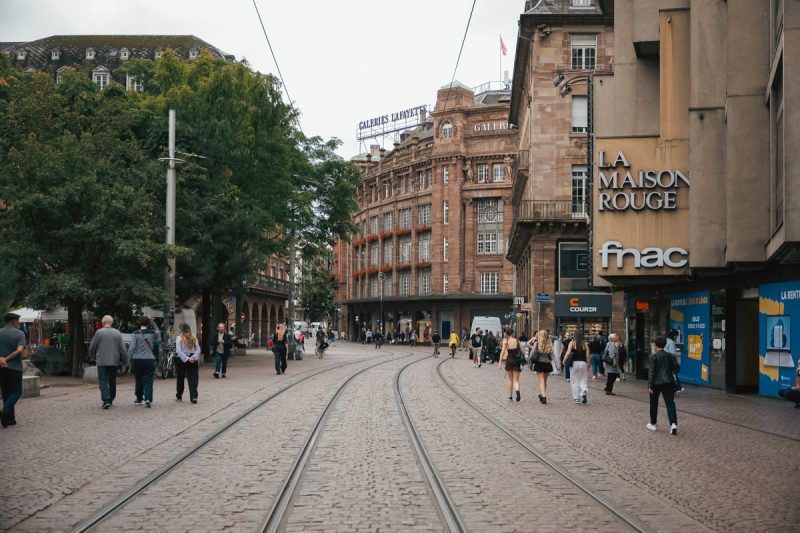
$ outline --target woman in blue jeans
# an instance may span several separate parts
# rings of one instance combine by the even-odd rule
[[[155,374],[158,349],[160,344],[160,337],[158,328],[149,317],[144,316],[140,320],[140,329],[132,334],[131,342],[128,350],[128,354],[131,364],[131,370],[135,378],[135,406],[144,406],[150,409],[153,399],[153,383]]]

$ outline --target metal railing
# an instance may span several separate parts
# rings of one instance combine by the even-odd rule
[[[613,64],[606,62],[596,62],[593,67],[574,65],[571,63],[562,63],[557,65],[556,72],[579,72],[583,71],[606,72],[613,72]]]
[[[586,220],[588,211],[586,204],[574,204],[569,200],[523,200],[515,210],[515,222],[525,222]]]
[[[247,284],[248,286],[271,291],[272,292],[289,295],[291,285],[289,281],[264,275],[259,275],[255,281]]]

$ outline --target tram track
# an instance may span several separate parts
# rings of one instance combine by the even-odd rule
[[[616,505],[601,495],[590,486],[573,475],[560,464],[555,461],[507,426],[493,417],[458,390],[445,378],[442,372],[442,367],[449,359],[445,359],[436,365],[436,372],[441,382],[456,396],[466,404],[475,412],[547,467],[587,496],[626,527],[634,531],[643,533],[648,530],[640,521],[622,510]]]
[[[254,405],[246,409],[227,422],[198,441],[131,487],[76,527],[72,532],[79,533],[91,531],[114,515],[149,488],[221,436],[233,428],[240,422],[266,405],[271,401],[297,386],[317,376],[345,367],[366,362],[363,358],[331,366],[317,370],[311,370],[295,375],[300,376],[308,374],[301,378],[271,394]],[[354,377],[373,367],[398,360],[390,356],[389,358],[369,366],[350,377],[345,383],[349,382]],[[336,392],[337,397],[343,386]]]

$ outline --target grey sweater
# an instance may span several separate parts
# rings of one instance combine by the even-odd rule
[[[91,342],[89,350],[91,358],[96,358],[96,366],[117,366],[121,363],[126,363],[128,359],[121,333],[116,328],[104,327],[96,332]]]
[[[154,352],[158,350],[160,343],[159,334],[157,328],[149,328],[143,330],[141,329],[133,333],[128,351],[128,355],[131,360],[137,359],[148,360],[156,360]]]

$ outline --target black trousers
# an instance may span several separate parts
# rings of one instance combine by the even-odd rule
[[[671,382],[666,384],[656,385],[651,386],[653,392],[650,396],[650,420],[651,424],[655,425],[657,420],[659,395],[663,395],[666,406],[670,424],[677,424],[677,416],[674,398],[674,389],[675,385]]]
[[[0,368],[0,389],[2,389],[2,401],[3,399],[2,410],[9,421],[15,421],[15,405],[22,395],[23,381],[23,372],[8,368]]]
[[[188,381],[190,399],[196,399],[198,396],[199,370],[197,362],[193,363],[185,363],[179,359],[176,359],[176,398],[181,399],[184,393],[185,381]]]
[[[606,392],[613,392],[614,384],[619,376],[619,373],[617,373],[607,372],[607,379],[605,389]]]
[[[277,373],[284,373],[287,368],[287,354],[285,349],[274,346],[273,351],[275,364],[275,368]]]

